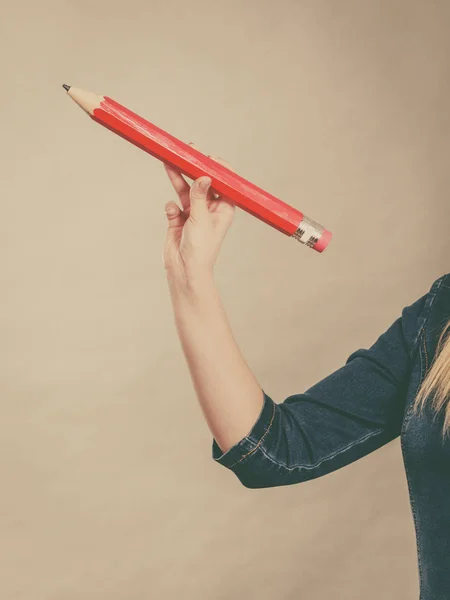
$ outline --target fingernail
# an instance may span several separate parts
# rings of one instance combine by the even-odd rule
[[[200,188],[204,190],[208,188],[211,183],[212,179],[208,177],[200,182]]]

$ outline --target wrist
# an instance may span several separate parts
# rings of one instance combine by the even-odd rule
[[[186,273],[186,271],[170,267],[165,267],[166,275],[169,285],[171,291],[187,294],[194,294],[201,293],[204,288],[216,285],[215,284],[213,271],[199,269]]]

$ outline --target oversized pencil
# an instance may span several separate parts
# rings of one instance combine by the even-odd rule
[[[276,229],[319,252],[326,248],[332,236],[331,232],[296,209],[185,143],[149,122],[107,96],[103,96],[64,84],[67,93],[92,119],[158,159],[173,166],[190,178],[195,179],[201,176],[208,176],[212,179],[211,190],[229,199],[232,203]]]

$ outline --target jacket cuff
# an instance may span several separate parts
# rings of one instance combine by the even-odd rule
[[[274,422],[276,404],[262,389],[264,397],[264,402],[260,413],[255,423],[247,436],[242,439],[224,453],[222,451],[213,437],[212,446],[212,458],[217,462],[230,469],[235,465],[252,453],[263,444],[263,439]]]

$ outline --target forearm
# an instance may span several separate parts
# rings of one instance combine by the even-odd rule
[[[205,275],[191,282],[182,281],[168,273],[168,282],[174,312],[176,327],[198,399],[208,426],[219,447],[225,452],[249,433],[261,412],[263,404],[263,393],[261,387],[246,362],[235,340],[219,294],[212,275]]]

